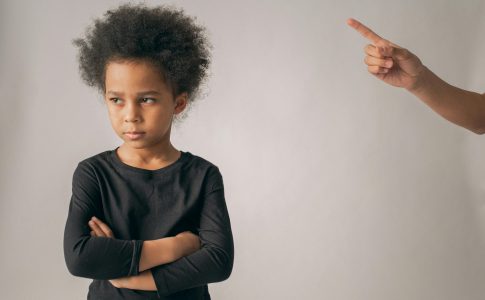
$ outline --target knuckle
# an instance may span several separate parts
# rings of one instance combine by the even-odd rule
[[[379,67],[375,66],[369,66],[368,69],[369,72],[374,74],[377,73],[378,73]]]

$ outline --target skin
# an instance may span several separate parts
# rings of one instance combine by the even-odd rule
[[[153,170],[166,166],[177,160],[180,156],[180,152],[170,142],[171,125],[174,115],[181,113],[187,105],[187,93],[182,93],[174,99],[171,88],[167,85],[157,69],[148,62],[141,61],[129,62],[112,62],[107,65],[105,80],[105,101],[113,130],[124,142],[118,149],[117,154],[123,162],[136,167]],[[125,134],[129,131],[141,131],[146,133],[138,140],[132,140]]]
[[[105,81],[105,101],[112,127],[117,135],[124,141],[116,153],[123,163],[136,167],[151,170],[159,169],[174,163],[182,153],[171,144],[170,136],[173,117],[183,111],[187,104],[187,92],[174,96],[170,87],[155,67],[146,61],[138,60],[136,61],[114,61],[109,63],[106,68]],[[139,275],[114,279],[109,281],[116,287],[143,290],[157,291],[150,268],[171,262],[188,255],[200,249],[200,242],[198,236],[188,231],[180,233],[175,236],[154,240],[148,240],[143,242],[139,265]],[[114,238],[111,228],[101,220],[94,216],[88,223],[91,230],[91,236]],[[140,139],[133,140],[127,135],[128,131],[144,132]]]
[[[478,134],[485,134],[485,95],[457,88],[445,82],[425,66],[417,56],[408,50],[397,45],[390,41],[383,38],[355,19],[348,19],[346,23],[371,42],[364,49],[366,55],[364,61],[370,73],[390,85],[404,88],[424,102],[428,106],[447,120]]]

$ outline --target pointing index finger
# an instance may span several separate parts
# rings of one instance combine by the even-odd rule
[[[370,29],[358,21],[354,19],[351,18],[347,20],[347,24],[353,28],[357,31],[363,36],[374,43],[374,44],[381,40],[382,40],[382,38]]]

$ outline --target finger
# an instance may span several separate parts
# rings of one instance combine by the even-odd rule
[[[90,220],[88,224],[89,224],[90,227],[98,237],[103,237],[107,236],[105,234],[98,225],[97,223],[92,220]]]
[[[92,236],[96,236],[95,232],[94,231],[90,231],[90,235]]]
[[[371,74],[374,76],[382,80],[384,80],[386,75],[386,73],[378,73],[376,74]]]
[[[383,39],[382,38],[370,29],[358,21],[352,18],[349,18],[346,23],[357,31],[363,36],[374,43],[376,43]]]
[[[113,235],[112,231],[109,227],[108,225],[107,225],[103,222],[97,218],[93,216],[92,220],[95,222],[104,233],[105,235],[109,237],[113,237]]]
[[[116,279],[111,279],[113,280],[109,280],[109,281],[114,287],[119,288],[120,288],[120,282]]]
[[[384,56],[381,54],[376,46],[371,44],[369,44],[364,47],[364,51],[367,55],[379,58],[383,58]]]
[[[365,63],[369,66],[377,66],[385,68],[391,68],[393,65],[393,61],[391,58],[387,58],[383,59],[370,56],[366,56],[364,60]]]
[[[380,43],[377,44],[379,45],[376,45],[377,50],[380,54],[381,56],[386,57],[391,57],[393,56],[394,48],[388,44]]]
[[[373,74],[385,74],[389,72],[389,70],[390,69],[377,66],[368,66],[368,71]]]
[[[383,56],[386,57],[392,57],[398,60],[405,60],[410,58],[413,54],[406,49],[395,44],[387,40],[383,40],[376,44],[377,51]]]
[[[392,47],[400,49],[404,49],[404,48],[392,42],[389,42]]]

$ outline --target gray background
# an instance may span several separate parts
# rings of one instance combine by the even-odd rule
[[[385,85],[367,73],[363,60],[366,41],[344,23],[349,16],[361,20],[383,36],[414,51],[426,65],[451,84],[480,92],[485,92],[485,26],[483,1],[325,1],[193,1],[171,1],[197,17],[208,29],[214,47],[212,73],[203,97],[172,135],[175,147],[204,157],[219,166],[224,177],[235,242],[235,263],[232,276],[225,282],[209,285],[213,299],[334,299],[338,300],[431,299],[483,299],[485,292],[485,159],[483,153],[485,138],[446,122],[405,91]],[[122,142],[114,135],[99,94],[82,84],[77,71],[76,52],[70,41],[81,35],[85,27],[109,8],[116,7],[118,1],[0,1],[0,129],[1,146],[0,185],[0,286],[2,299],[85,299],[89,280],[71,276],[66,269],[62,249],[63,230],[70,198],[72,174],[79,160],[118,146]]]

